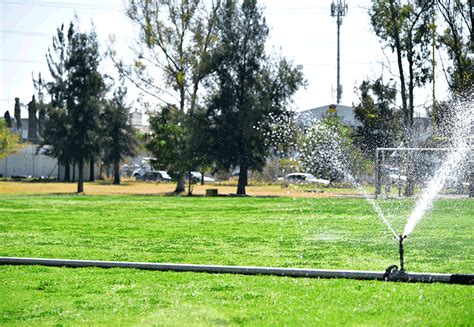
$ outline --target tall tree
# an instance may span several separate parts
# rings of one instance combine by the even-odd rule
[[[215,159],[223,169],[238,165],[240,170],[237,191],[238,195],[246,195],[247,175],[249,170],[262,170],[269,148],[269,131],[271,127],[270,117],[276,118],[287,113],[287,104],[303,81],[300,67],[292,67],[284,58],[272,63],[265,52],[265,45],[268,35],[268,28],[256,0],[245,0],[241,2],[233,0],[227,0],[220,11],[218,24],[219,30],[219,44],[215,52],[213,60],[214,75],[213,80],[216,86],[210,97],[208,108],[209,125],[215,136]]]
[[[65,168],[65,172],[64,179],[67,181],[71,181],[70,169],[70,165],[72,162],[71,148],[69,143],[70,139],[71,124],[67,112],[65,108],[57,108],[49,107],[44,124],[44,129],[40,147],[44,147],[46,154],[57,159],[59,164],[62,164]]]
[[[400,82],[400,94],[402,102],[402,108],[404,124],[406,131],[407,142],[411,142],[414,109],[415,105],[414,96],[415,87],[423,86],[430,79],[430,60],[429,62],[430,47],[425,46],[430,43],[431,35],[431,22],[433,5],[433,1],[411,0],[373,0],[372,6],[369,12],[372,26],[376,35],[385,43],[385,47],[389,48],[396,54],[398,71]]]
[[[215,42],[217,11],[220,5],[220,0],[205,1],[201,0],[173,0],[167,1],[131,0],[127,9],[127,15],[140,29],[139,41],[140,47],[134,49],[137,58],[133,64],[128,66],[119,61],[115,61],[120,72],[142,91],[162,103],[161,107],[176,107],[184,114],[180,117],[182,126],[190,124],[189,118],[193,116],[198,99],[199,90],[203,80],[209,73],[209,53],[214,46]],[[175,175],[177,180],[176,192],[184,191],[184,179],[185,171],[176,171]],[[186,152],[191,151],[187,145],[178,157],[185,161]],[[156,76],[163,76],[162,80]]]
[[[397,136],[398,118],[395,112],[395,104],[397,92],[395,84],[384,84],[381,78],[374,81],[364,81],[359,88],[359,93],[360,102],[355,109],[355,117],[363,124],[355,129],[354,138],[355,143],[366,157],[372,160],[374,159],[375,151],[377,147],[392,147]]]
[[[74,32],[74,26],[71,21],[66,33],[64,23],[58,28],[52,42],[52,46],[48,50],[46,57],[47,62],[52,81],[45,84],[51,97],[51,103],[54,108],[64,108],[66,99],[66,85],[68,72],[66,68],[66,62],[68,61],[70,53],[70,40]]]
[[[400,82],[404,130],[404,140],[406,145],[412,145],[415,141],[413,133],[413,120],[415,104],[415,88],[422,86],[430,79],[430,48],[425,45],[430,43],[432,32],[431,20],[434,2],[427,0],[373,0],[370,11],[371,23],[375,33],[396,55]],[[405,190],[405,196],[412,196],[414,192],[414,161],[410,162],[407,174],[407,186]]]
[[[185,114],[174,105],[163,106],[159,111],[151,114],[149,119],[150,127],[150,132],[145,135],[145,146],[147,150],[151,152],[155,159],[151,164],[157,169],[161,169],[169,171],[173,178],[180,178],[181,176],[175,172],[190,171],[190,163],[182,158],[183,153],[186,153],[187,143],[187,129],[183,122]]]
[[[83,192],[83,176],[84,162],[97,156],[99,152],[99,141],[98,137],[100,129],[99,115],[105,91],[105,84],[102,74],[98,71],[100,60],[99,48],[95,31],[84,33],[76,30],[74,24],[70,23],[66,33],[63,25],[59,28],[53,39],[53,43],[46,56],[52,80],[46,84],[48,91],[51,96],[51,101],[45,114],[43,137],[41,145],[46,147],[46,153],[57,158],[59,162],[65,166],[65,179],[69,179],[69,168],[71,164],[78,167],[78,192]]]
[[[474,47],[473,16],[472,17],[473,5],[472,1],[450,0],[435,0],[436,8],[444,23],[442,24],[443,30],[437,39],[446,50],[454,66],[449,71],[448,82],[450,88],[454,95],[471,90],[474,81],[474,61],[468,58],[468,52],[474,50],[469,47]]]
[[[126,103],[126,99],[127,89],[120,85],[114,92],[112,99],[107,102],[101,117],[101,121],[103,125],[101,138],[102,142],[104,163],[113,166],[113,173],[114,177],[113,184],[120,184],[120,161],[127,156],[133,156],[138,145],[136,137],[136,131],[131,125],[129,107]]]
[[[66,106],[67,78],[68,74],[66,64],[69,59],[70,51],[70,40],[74,33],[74,25],[71,23],[66,31],[64,24],[57,28],[56,33],[53,39],[52,45],[48,50],[46,57],[49,70],[52,80],[45,84],[47,90],[51,98],[49,105],[45,109],[45,117],[43,123],[43,131],[40,146],[45,148],[47,154],[58,159],[58,163],[65,167],[64,180],[71,181],[70,168],[72,161],[70,142],[71,132],[70,134],[71,125]],[[35,84],[40,93],[40,84],[43,85],[39,77]]]
[[[47,110],[49,106],[49,104],[45,103],[44,98],[44,93],[47,89],[46,84],[40,73],[39,72],[37,80],[33,76],[33,81],[34,87],[37,93],[37,97],[38,101],[37,103],[38,113],[38,135],[40,139],[42,138],[44,129],[44,122]]]
[[[72,157],[78,166],[78,185],[77,192],[80,193],[84,190],[83,186],[84,180],[83,175],[84,163],[91,160],[99,154],[99,145],[100,123],[99,116],[101,107],[101,103],[105,92],[105,85],[103,77],[99,70],[100,57],[97,37],[94,31],[87,33],[77,32],[73,31],[71,38],[70,36],[71,47],[69,60],[66,63],[66,68],[69,72],[66,90],[66,99],[68,114],[70,116],[71,130],[71,140],[70,145],[72,149]]]
[[[438,38],[439,43],[445,48],[452,63],[452,67],[449,67],[446,75],[451,92],[455,97],[464,96],[471,96],[474,86],[474,58],[469,58],[468,53],[474,53],[474,4],[473,0],[435,0],[437,11],[440,15],[444,24],[441,25],[443,29]],[[450,129],[445,126],[450,124],[450,117],[454,117],[456,108],[451,105],[444,103],[439,103],[434,108],[432,115],[437,126],[440,131],[445,131]],[[470,185],[470,197],[474,197],[474,164],[471,162]]]

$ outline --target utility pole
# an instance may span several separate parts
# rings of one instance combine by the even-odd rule
[[[471,21],[471,25],[470,46],[470,50],[467,57],[471,60],[471,65],[474,64],[474,12],[473,14],[474,8],[474,0],[469,0],[470,11],[469,9]],[[474,199],[474,155],[471,154],[469,159],[470,161],[470,169],[469,190],[469,197]],[[472,122],[471,127],[470,144],[472,149],[474,141],[474,122]]]
[[[474,12],[474,0],[469,0],[470,10],[471,26],[471,30],[470,41],[471,51],[474,51],[474,15],[473,10]]]
[[[436,16],[435,18],[436,13],[437,12],[433,11],[432,24],[431,28],[432,30],[432,112],[436,111],[435,110],[436,104],[436,90],[435,86],[436,81],[435,77],[436,61],[435,53],[436,47]]]
[[[342,25],[343,17],[347,15],[348,10],[348,6],[345,2],[345,0],[336,0],[337,4],[333,1],[331,4],[331,16],[336,17],[337,27],[337,88],[336,86],[337,94],[337,104],[339,104],[341,100],[342,96],[342,86],[340,83],[340,26]]]

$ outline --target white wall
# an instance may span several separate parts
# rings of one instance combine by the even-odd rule
[[[36,154],[36,146],[32,145],[28,145],[19,150],[18,152],[0,160],[0,173],[5,177],[10,177],[13,175],[23,175],[35,177],[46,176],[57,177],[58,170],[57,169],[57,159],[45,155],[41,153]]]

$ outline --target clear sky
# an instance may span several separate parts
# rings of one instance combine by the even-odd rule
[[[128,56],[127,46],[134,38],[135,29],[124,14],[124,1],[118,0],[0,0],[0,73],[1,77],[0,92],[0,115],[8,109],[13,114],[14,98],[19,96],[22,103],[27,104],[34,92],[32,81],[32,72],[36,76],[40,71],[47,79],[49,75],[44,54],[51,45],[56,28],[63,23],[68,24],[76,13],[79,18],[81,30],[89,30],[93,20],[101,45],[101,50],[105,51],[111,35],[115,35],[119,55]],[[268,47],[280,52],[296,64],[301,64],[309,86],[304,90],[299,91],[295,97],[294,109],[300,111],[336,102],[336,19],[330,16],[330,8],[331,0],[264,0],[265,14],[270,30],[270,40]],[[341,83],[343,87],[343,95],[341,104],[348,105],[359,102],[354,90],[365,78],[377,78],[383,73],[384,79],[397,78],[390,72],[397,70],[392,57],[387,49],[384,55],[377,38],[371,31],[367,10],[370,5],[370,0],[346,0],[349,9],[341,27]],[[424,92],[418,93],[418,103],[431,102],[429,87]],[[444,97],[446,83],[437,83],[438,97]],[[103,72],[112,73],[110,64],[104,63]],[[438,76],[438,82],[445,77]]]

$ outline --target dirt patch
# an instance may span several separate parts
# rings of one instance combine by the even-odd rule
[[[92,183],[86,182],[84,186],[85,194],[98,195],[130,194],[143,195],[166,195],[172,193],[175,188],[175,183],[126,182],[121,185],[114,185],[100,181]],[[0,194],[60,194],[75,193],[77,188],[77,183],[40,183],[18,182],[0,182]],[[337,197],[340,191],[329,189],[322,189],[315,191],[308,192],[307,190],[294,187],[285,188],[280,185],[262,185],[252,186],[247,186],[247,195],[252,196],[279,197],[303,197],[307,198],[322,197]],[[193,195],[200,196],[204,196],[208,188],[218,189],[219,195],[232,195],[236,193],[236,185],[228,185],[210,184],[208,185],[195,185],[193,188]]]

